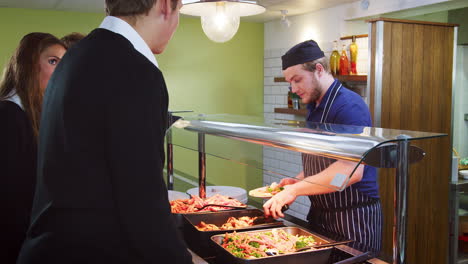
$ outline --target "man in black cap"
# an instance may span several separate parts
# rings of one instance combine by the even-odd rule
[[[286,204],[291,204],[299,196],[308,195],[311,201],[311,207],[307,217],[312,229],[329,235],[334,234],[338,236],[354,240],[354,246],[377,253],[381,248],[382,213],[376,178],[376,169],[369,166],[360,165],[351,178],[342,192],[338,192],[329,186],[344,184],[343,180],[339,181],[339,176],[350,175],[356,166],[354,162],[339,160],[307,154],[303,154],[303,171],[294,178],[284,178],[279,185],[284,186],[284,190],[273,197],[264,204],[265,214],[275,217],[284,217],[281,208]],[[328,62],[323,52],[315,41],[309,40],[298,44],[289,50],[282,58],[283,73],[286,79],[290,84],[291,91],[299,95],[308,108],[307,122],[328,123],[359,126],[372,126],[369,109],[360,96],[346,88],[336,79],[331,75]]]

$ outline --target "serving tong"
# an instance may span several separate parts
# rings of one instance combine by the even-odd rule
[[[223,207],[237,209],[246,209],[247,207],[247,205],[241,206],[223,205],[217,204],[206,204],[200,207],[196,207],[197,211],[203,210],[204,208],[209,207]],[[230,197],[227,198],[235,200],[234,198]],[[194,196],[189,194],[191,198]],[[187,204],[186,202],[183,203]]]
[[[256,218],[253,223],[256,225],[258,224],[262,224],[266,222],[270,222],[273,221],[273,218],[262,216],[260,216]],[[285,204],[281,209],[282,212],[284,212],[289,209],[289,205]],[[267,220],[267,219],[271,219],[272,220]]]
[[[327,247],[335,246],[349,243],[355,241],[353,240],[347,240],[343,241],[335,242],[321,244],[317,245],[309,246],[297,249],[293,252],[293,253],[305,251],[311,249],[315,249]],[[268,250],[264,252],[269,256],[273,256],[281,254],[276,250],[272,249],[274,250]]]
[[[223,207],[237,209],[246,209],[247,207],[247,205],[243,206],[234,206],[228,205],[212,204],[205,204],[207,205],[203,205],[202,207],[196,208],[198,212],[199,211],[207,207]]]

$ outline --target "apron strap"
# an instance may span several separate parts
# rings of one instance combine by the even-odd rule
[[[320,120],[320,123],[326,123],[325,121],[327,120],[329,112],[339,91],[342,86],[342,84],[337,80],[335,80],[331,91],[329,96],[327,99],[322,116]]]

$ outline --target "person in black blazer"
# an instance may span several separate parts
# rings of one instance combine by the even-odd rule
[[[59,39],[48,33],[34,32],[26,35],[22,38],[15,52],[6,66],[4,75],[0,83],[0,202],[2,211],[0,215],[0,264],[15,264],[22,243],[25,238],[29,223],[36,178],[36,165],[37,135],[39,128],[39,121],[43,95],[47,81],[66,50]]]
[[[38,179],[30,226],[18,260],[18,264],[45,263],[133,263],[192,263],[192,258],[176,227],[171,214],[167,191],[162,173],[164,161],[164,136],[167,128],[168,94],[163,76],[153,54],[162,53],[179,23],[180,0],[106,0],[106,9],[109,15],[100,26],[68,50],[53,75],[46,90],[41,123],[38,153]]]

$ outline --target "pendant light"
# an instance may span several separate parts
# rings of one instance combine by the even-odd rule
[[[218,0],[185,0],[183,6],[180,11],[183,14],[194,16],[200,16],[201,20],[202,28],[204,32],[211,41],[222,43],[228,41],[235,35],[239,27],[241,16],[249,16],[263,13],[266,9],[262,6],[257,4],[257,1],[237,0],[226,0],[222,1]]]

